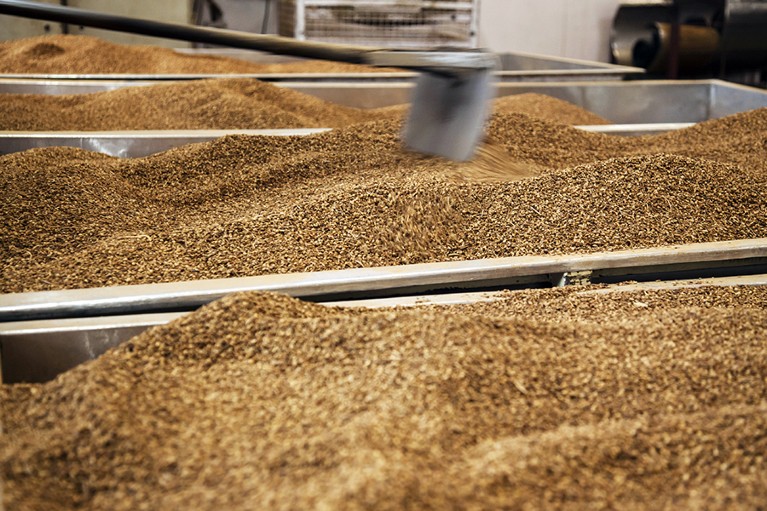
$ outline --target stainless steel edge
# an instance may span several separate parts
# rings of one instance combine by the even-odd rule
[[[240,130],[163,130],[141,131],[116,131],[104,132],[90,131],[66,132],[0,131],[0,154],[8,154],[37,148],[63,146],[74,147],[103,153],[114,157],[131,158],[144,157],[184,145],[209,141],[228,135],[271,136],[303,136],[330,131],[332,128],[308,128],[304,129]],[[688,127],[695,123],[648,123],[644,124],[576,125],[574,128],[592,132],[623,136],[635,136],[656,134]]]
[[[13,321],[52,317],[67,317],[85,315],[128,314],[139,311],[146,312],[191,309],[231,293],[241,291],[273,291],[304,298],[361,294],[371,296],[424,293],[430,290],[452,288],[469,289],[502,284],[516,278],[555,275],[578,271],[589,271],[677,264],[740,260],[767,257],[767,238],[696,244],[625,251],[553,256],[530,256],[330,271],[167,283],[11,294],[0,295],[0,321]]]
[[[86,361],[95,359],[109,349],[118,345],[153,326],[164,324],[176,318],[178,314],[146,314],[134,316],[101,318],[88,318],[11,323],[3,325],[0,331],[0,351],[2,366],[2,379],[4,383],[31,382],[41,382],[49,380],[61,373]]]
[[[603,294],[625,292],[678,289],[688,289],[711,286],[721,287],[740,286],[767,286],[767,274],[760,274],[756,275],[752,275],[695,279],[687,279],[671,281],[663,281],[643,282],[615,285],[610,285],[604,288],[587,290],[579,292],[578,294]]]
[[[331,128],[307,128],[301,129],[224,130],[158,130],[136,131],[117,131],[101,132],[97,131],[55,132],[0,131],[0,155],[36,148],[62,146],[76,147],[88,150],[96,151],[117,157],[142,157],[171,149],[182,145],[209,141],[228,135],[277,136],[304,136],[329,131]]]
[[[538,77],[560,76],[565,79],[596,77],[607,80],[619,80],[630,75],[640,75],[646,72],[642,68],[592,61],[520,52],[495,53],[501,64],[495,75],[499,80],[529,80]],[[419,74],[411,71],[398,70],[390,72],[341,73],[337,72],[224,74],[149,74],[143,73],[115,74],[12,73],[1,75],[6,78],[46,80],[181,80],[228,77],[249,77],[267,81],[301,80],[322,81],[332,80],[355,81],[391,81],[414,80]],[[257,51],[223,48],[213,49],[176,49],[177,52],[187,55],[233,58],[259,64],[299,63],[308,59],[287,56],[275,55]],[[393,67],[401,63],[398,56],[403,52],[397,52],[393,61],[383,64]],[[440,52],[428,51],[418,51],[424,56],[439,55]],[[476,59],[476,52],[464,52],[469,58]],[[463,52],[455,52],[459,57]]]
[[[579,81],[557,82],[540,81],[522,82],[500,82],[496,86],[498,96],[528,93],[543,94],[564,100],[602,116],[616,124],[681,123],[699,122],[757,108],[767,107],[767,91],[717,80],[659,81]],[[278,85],[342,105],[363,108],[374,108],[406,103],[410,101],[413,86],[412,82],[331,82],[287,81]],[[0,93],[48,93],[53,94],[95,92],[99,90],[110,90],[123,86],[148,85],[148,82],[84,81],[45,81],[0,79]]]
[[[643,124],[620,124],[598,125],[575,125],[573,127],[584,131],[623,136],[636,136],[656,134],[687,128],[694,125],[696,123],[647,123]]]
[[[2,379],[4,383],[33,382],[45,382],[82,363],[97,358],[109,349],[125,342],[149,328],[166,324],[183,316],[188,313],[164,313],[86,318],[76,318],[0,323],[0,352],[2,356]],[[415,307],[429,305],[450,305],[497,301],[512,296],[504,292],[466,292],[435,295],[425,295],[389,298],[326,302],[321,305],[330,306],[373,308],[390,307]],[[620,284],[581,291],[577,294],[603,294],[655,290],[686,289],[707,286],[767,286],[767,274],[756,275]]]
[[[165,324],[182,317],[185,313],[161,313],[100,317],[55,319],[0,323],[0,352],[2,356],[2,381],[7,383],[48,381],[59,374],[86,361],[95,359],[109,349],[122,343],[152,327]],[[427,305],[443,305],[498,300],[501,293],[457,293],[444,295],[405,297],[390,299],[360,300],[341,302],[327,302],[322,305],[333,306],[375,308],[386,307],[407,307]]]

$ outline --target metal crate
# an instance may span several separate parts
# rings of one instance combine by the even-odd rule
[[[455,0],[430,1],[426,0],[280,0],[279,34],[301,40],[337,43],[344,43],[393,48],[414,48],[451,47],[476,48],[478,43],[478,20],[479,0],[460,1]]]

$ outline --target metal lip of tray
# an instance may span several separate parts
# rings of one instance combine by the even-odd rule
[[[305,136],[330,131],[332,128],[307,128],[303,129],[242,130],[174,130],[87,132],[46,132],[0,131],[0,156],[38,148],[66,146],[99,152],[110,156],[122,158],[140,158],[159,153],[188,144],[207,142],[229,135],[270,136]],[[659,123],[655,124],[626,124],[573,126],[577,129],[591,132],[625,136],[635,136],[660,133],[691,126],[693,123]]]
[[[3,378],[6,383],[45,381],[78,364],[92,359],[149,327],[166,323],[189,311],[233,292],[250,291],[273,291],[328,305],[361,306],[365,307],[426,305],[491,301],[507,295],[497,291],[524,288],[562,286],[586,282],[607,284],[636,281],[645,286],[692,287],[703,285],[767,285],[767,238],[762,238],[599,253],[552,256],[531,256],[304,273],[99,288],[24,293],[0,295],[0,350]]]
[[[184,145],[209,141],[230,135],[269,136],[303,136],[330,131],[330,128],[303,128],[299,129],[226,130],[167,130],[88,132],[28,132],[0,131],[0,155],[23,151],[36,148],[63,146],[80,148],[117,157],[137,158],[151,155]]]
[[[495,74],[500,81],[581,80],[589,79],[608,80],[621,80],[628,76],[639,76],[646,72],[642,68],[577,59],[519,52],[497,53],[500,63],[500,68]],[[333,72],[224,74],[62,74],[58,73],[10,74],[0,75],[6,78],[34,79],[79,80],[183,80],[207,78],[238,77],[257,78],[264,81],[392,81],[413,80],[419,74],[411,71],[401,71],[387,72],[374,72],[349,73]],[[187,55],[192,55],[233,58],[259,64],[299,63],[308,59],[268,54],[263,52],[234,49],[195,49],[179,48],[174,51]]]

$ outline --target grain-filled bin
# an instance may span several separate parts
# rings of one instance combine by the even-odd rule
[[[425,508],[523,502],[550,508],[565,500],[571,509],[630,502],[644,508],[661,499],[689,508],[700,502],[735,504],[756,508],[764,499],[764,380],[761,372],[764,287],[714,287],[595,294],[599,289],[525,291],[497,303],[403,310],[368,311],[327,308],[282,296],[245,293],[229,296],[169,324],[156,327],[46,384],[4,385],[4,431],[11,460],[5,464],[4,497],[12,504],[34,501],[87,501],[95,509],[127,509],[168,505],[214,511],[224,498],[229,509],[253,509],[289,503],[305,509],[319,502],[335,509],[363,502],[375,509],[413,505]]]
[[[7,383],[45,381],[122,343],[150,327],[176,320],[183,314],[232,293],[247,291],[275,291],[329,306],[373,308],[465,304],[497,301],[508,297],[508,290],[517,290],[601,284],[601,292],[621,292],[626,290],[694,288],[704,286],[767,286],[767,243],[767,238],[607,253],[509,258],[281,275],[161,284],[0,295],[0,347],[3,381]],[[638,281],[645,284],[619,287],[613,284]]]
[[[660,273],[723,270],[763,271],[764,245],[747,243],[767,236],[763,112],[758,110],[643,140],[586,133],[557,122],[518,113],[499,113],[487,127],[491,138],[480,164],[461,165],[402,152],[396,123],[384,121],[344,127],[306,137],[226,137],[138,159],[113,158],[73,148],[45,148],[0,157],[2,299],[40,311],[65,303],[96,310],[110,291],[131,308],[153,302],[121,286],[182,290],[180,295],[157,293],[172,308],[191,295],[181,282],[197,288],[238,278],[273,279],[270,291],[308,290],[326,272],[352,272],[330,293],[359,292],[363,274],[379,294],[388,283],[374,268],[394,264],[389,276],[418,304],[421,291],[450,292],[465,285],[501,289],[499,301],[376,311],[332,309],[285,296],[229,287],[225,297],[179,317],[107,317],[107,324],[90,325],[81,317],[57,328],[29,324],[1,349],[18,372],[7,377],[29,378],[26,369],[65,370],[60,363],[92,359],[43,384],[3,385],[3,492],[11,508],[71,501],[93,509],[140,508],[251,509],[277,507],[496,507],[520,501],[546,509],[565,501],[576,507],[630,505],[737,503],[756,508],[765,499],[763,343],[765,288],[738,280],[722,286],[700,282],[654,289],[621,286],[613,293],[603,277],[653,280],[638,252],[666,248],[674,259],[656,259]],[[421,282],[405,281],[407,271],[430,264],[446,265]],[[504,257],[522,258],[530,273],[516,275],[496,263]],[[740,258],[722,247],[691,254],[708,242],[741,247]],[[572,284],[563,288],[512,290],[523,279],[526,286]],[[505,173],[522,159],[530,164],[525,175]],[[700,267],[702,253],[713,255],[717,267]],[[600,252],[608,254],[600,266],[585,266]],[[152,326],[126,342],[118,335]],[[42,299],[22,303],[26,291]]]
[[[741,85],[714,79],[709,80],[677,81],[668,80],[615,82],[582,81],[550,83],[500,83],[497,87],[499,96],[528,93],[544,94],[567,101],[618,124],[681,123],[700,122],[744,111],[767,106],[767,90]],[[373,84],[317,84],[283,83],[281,85],[331,101],[350,106],[369,108],[381,107],[406,102],[412,85],[402,83],[383,86]]]
[[[544,94],[567,101],[616,123],[631,124],[670,122],[699,122],[751,109],[767,106],[767,90],[712,79],[702,80],[679,81],[669,80],[616,82],[588,81],[558,82],[502,83],[497,85],[498,96],[528,93]],[[406,82],[396,82],[383,84],[350,82],[345,80],[328,83],[310,83],[287,81],[276,85],[312,95],[336,104],[359,108],[375,108],[408,103],[413,85]],[[152,81],[113,80],[101,81],[77,80],[0,78],[0,93],[29,94],[78,94],[118,89],[123,87],[153,85]]]
[[[498,85],[498,97],[526,94],[541,94],[566,101],[610,121],[607,125],[577,124],[585,130],[624,135],[650,134],[676,129],[707,120],[767,106],[767,94],[764,90],[716,80],[695,81],[559,82],[502,83]],[[224,130],[219,129],[182,131],[107,132],[71,131],[67,133],[44,131],[0,132],[0,153],[8,153],[35,147],[65,145],[86,148],[117,156],[144,156],[186,143],[209,140],[231,133],[278,135],[298,135],[320,132],[323,127],[252,131],[232,129]],[[370,109],[406,103],[412,90],[412,84],[405,82],[370,83],[348,82],[278,82],[279,86],[314,96],[336,105]],[[63,94],[81,94],[119,89],[132,86],[149,86],[157,83],[150,81],[30,80],[0,79],[0,93]]]

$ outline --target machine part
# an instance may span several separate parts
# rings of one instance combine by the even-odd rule
[[[761,1],[727,0],[726,4],[722,32],[722,65],[723,71],[736,70],[746,68],[763,68],[767,67],[767,17],[767,2]]]
[[[614,62],[625,65],[645,65],[649,72],[656,73],[665,64],[667,69],[661,71],[672,71],[694,76],[714,76],[758,84],[763,82],[761,75],[767,65],[767,38],[763,37],[767,29],[767,2],[760,0],[663,0],[628,2],[620,6],[614,18],[611,36],[611,49]],[[718,40],[715,51],[711,52],[715,33]],[[700,61],[710,59],[711,65],[707,66]]]
[[[691,25],[678,25],[678,71],[684,74],[697,73],[705,70],[715,61],[718,55],[720,38],[718,33],[714,28]],[[650,40],[641,39],[635,43],[632,52],[632,64],[644,68],[650,73],[663,73],[669,68],[672,55],[672,41],[674,26],[670,23],[655,23]]]
[[[614,17],[610,37],[610,46],[612,61],[620,65],[633,66],[633,57],[634,47],[637,41],[652,39],[654,23],[659,22],[666,22],[670,23],[674,21],[673,12],[669,3],[661,0],[625,3],[619,6]]]
[[[497,66],[497,56],[483,52],[436,51],[432,52],[397,51],[366,47],[321,43],[309,43],[280,37],[137,19],[22,0],[0,0],[0,14],[70,23],[125,32],[272,52],[282,54],[383,67],[402,67],[422,72],[414,96],[420,104],[411,110],[404,132],[404,144],[413,150],[461,161],[470,159],[482,135],[484,122],[488,114],[488,101],[492,95],[492,72]]]

